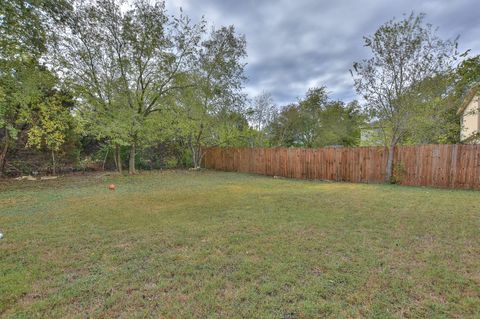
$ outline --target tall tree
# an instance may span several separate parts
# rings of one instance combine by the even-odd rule
[[[143,141],[152,140],[152,134],[161,130],[161,126],[153,127],[160,122],[151,119],[158,118],[168,104],[171,95],[189,85],[176,79],[193,68],[198,46],[205,28],[205,21],[193,25],[189,18],[181,14],[176,17],[171,17],[167,14],[164,3],[160,1],[135,0],[125,9],[115,0],[98,0],[90,4],[82,4],[77,7],[69,23],[69,28],[63,32],[56,51],[61,62],[59,69],[78,94],[84,108],[82,113],[89,113],[97,119],[98,134],[109,138],[115,142],[130,146],[129,173],[136,174],[135,161],[136,151]]]
[[[356,91],[365,98],[367,108],[373,118],[380,120],[388,141],[389,152],[386,170],[386,180],[390,182],[392,175],[394,151],[395,146],[406,136],[407,132],[414,135],[414,129],[410,125],[412,117],[418,113],[418,106],[415,102],[415,88],[426,79],[448,71],[457,55],[456,48],[456,41],[444,40],[440,39],[431,25],[426,23],[424,14],[417,15],[413,13],[399,21],[394,19],[387,22],[376,31],[373,36],[364,36],[365,46],[371,49],[372,57],[354,63],[354,78]]]
[[[234,113],[243,108],[245,98],[241,91],[245,80],[243,60],[246,56],[246,41],[244,35],[238,35],[232,25],[212,30],[208,38],[202,41],[198,56],[197,65],[191,74],[187,75],[187,81],[196,83],[186,92],[182,92],[177,101],[181,108],[182,116],[182,133],[187,141],[192,157],[192,161],[195,168],[199,168],[203,157],[202,146],[217,144],[219,135],[218,129],[222,124],[222,119],[229,118],[221,115]]]

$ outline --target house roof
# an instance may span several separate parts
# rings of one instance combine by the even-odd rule
[[[475,96],[480,95],[480,84],[476,84],[478,85],[473,86],[466,95],[460,108],[458,109],[457,114],[457,115],[462,114],[473,99]]]

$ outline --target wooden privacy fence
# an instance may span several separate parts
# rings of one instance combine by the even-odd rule
[[[302,179],[341,181],[368,183],[380,183],[385,181],[385,175],[388,153],[388,149],[384,147],[365,147],[351,148],[343,147],[312,149],[286,148],[223,148],[213,147],[204,150],[203,167],[210,169],[228,171],[243,172]],[[403,185],[429,186],[480,189],[480,145],[419,145],[417,146],[400,146],[395,148],[394,167],[394,174],[399,183]]]

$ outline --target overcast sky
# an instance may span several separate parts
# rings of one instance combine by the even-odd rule
[[[271,92],[277,104],[283,105],[302,97],[309,87],[326,85],[332,98],[347,101],[357,98],[349,70],[353,62],[368,56],[368,50],[363,47],[362,36],[372,34],[381,24],[394,17],[401,18],[404,13],[427,13],[426,20],[438,28],[438,34],[444,38],[453,38],[460,34],[460,50],[472,49],[471,55],[480,54],[480,0],[399,0],[395,1],[383,0],[254,0],[166,0],[170,13],[177,13],[180,6],[194,20],[204,15],[208,22],[217,27],[223,25],[235,25],[239,33],[246,34],[248,55],[246,72],[249,79],[246,85],[246,90],[251,97],[264,91]]]

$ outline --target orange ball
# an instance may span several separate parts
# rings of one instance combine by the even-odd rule
[[[110,184],[108,187],[108,189],[114,191],[116,187],[115,184]]]

